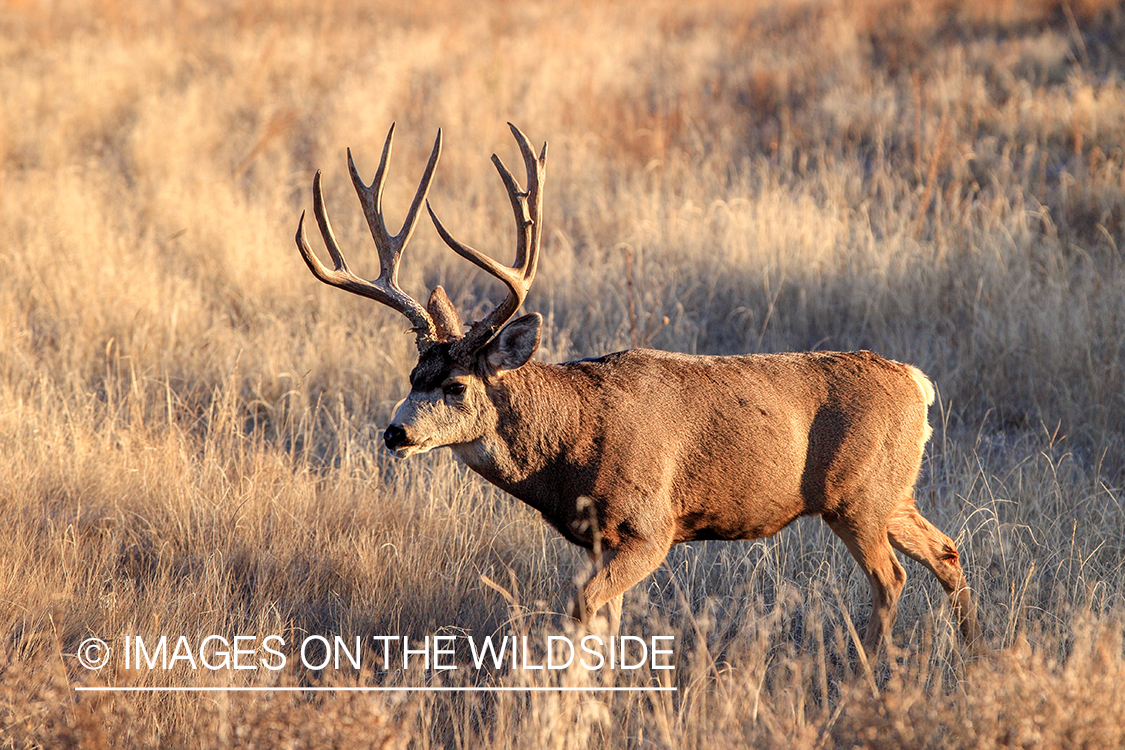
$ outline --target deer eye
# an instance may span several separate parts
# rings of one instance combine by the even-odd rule
[[[443,393],[448,396],[458,397],[464,395],[466,388],[466,384],[459,382],[452,382],[443,386]]]

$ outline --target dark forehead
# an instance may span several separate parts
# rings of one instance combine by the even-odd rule
[[[417,364],[410,374],[410,383],[413,390],[426,391],[438,388],[449,375],[454,366],[454,361],[450,356],[451,343],[438,343],[430,347],[423,352]]]

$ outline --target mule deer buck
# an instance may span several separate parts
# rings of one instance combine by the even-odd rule
[[[930,430],[926,410],[935,397],[932,385],[918,369],[864,351],[695,356],[640,349],[557,365],[534,361],[543,319],[536,312],[508,322],[523,303],[536,272],[542,233],[542,199],[547,146],[536,156],[526,136],[510,125],[525,163],[527,186],[524,190],[496,155],[492,157],[515,213],[516,263],[509,268],[453,238],[426,203],[438,233],[451,249],[505,284],[508,297],[466,332],[444,289],[434,287],[425,308],[398,287],[396,270],[428,191],[441,150],[441,130],[401,230],[392,237],[384,223],[381,200],[394,129],[392,124],[372,186],[364,185],[348,150],[349,169],[380,257],[380,276],[369,282],[350,271],[330,226],[318,171],[313,183],[315,217],[335,268],[325,267],[308,246],[303,215],[295,238],[303,259],[317,280],[390,306],[411,321],[419,358],[410,376],[411,391],[384,432],[385,447],[400,459],[444,446],[485,479],[539,511],[565,538],[589,551],[595,570],[578,595],[574,616],[589,626],[606,605],[610,633],[619,627],[624,592],[657,568],[673,544],[705,539],[748,540],[773,535],[801,515],[820,515],[843,541],[869,579],[874,605],[863,645],[870,653],[888,640],[906,575],[893,550],[919,561],[937,577],[950,599],[963,636],[970,644],[980,637],[973,605],[953,542],[918,513],[912,493]]]

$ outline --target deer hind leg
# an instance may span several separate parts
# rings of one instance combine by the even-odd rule
[[[593,553],[589,553],[595,567],[594,573],[581,590],[573,614],[586,627],[592,629],[597,621],[598,611],[607,607],[606,634],[613,635],[619,631],[624,593],[658,567],[668,553],[668,546],[643,539],[632,539],[613,549],[603,549],[599,560]]]
[[[906,573],[894,554],[885,530],[857,530],[840,521],[828,523],[833,531],[841,538],[868,578],[872,590],[873,608],[863,643],[863,647],[869,656],[875,656],[884,643],[890,645],[893,624],[896,618],[898,600],[906,580]]]
[[[976,618],[975,607],[959,561],[958,551],[951,539],[939,530],[919,513],[911,496],[892,513],[888,520],[887,530],[890,542],[898,550],[922,564],[938,578],[950,599],[954,615],[958,620],[961,633],[966,643],[972,646],[978,643],[981,635]]]

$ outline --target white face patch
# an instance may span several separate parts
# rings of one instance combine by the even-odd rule
[[[414,455],[423,454],[429,452],[433,448],[428,447],[423,448],[415,446],[401,446],[394,449],[388,449],[389,453],[396,458],[404,459]]]
[[[426,391],[412,391],[396,410],[391,424],[404,430],[405,436],[390,452],[400,458],[427,452],[435,448],[469,442],[478,437],[480,418],[479,409],[482,405],[478,399],[474,409],[473,398],[462,390],[460,395],[452,396],[440,387]]]
[[[407,442],[389,451],[396,457],[403,458],[428,451],[437,446],[431,442],[430,436],[435,432],[435,414],[437,407],[442,401],[442,393],[439,389],[420,393],[413,390],[397,407],[392,422],[406,431]]]

